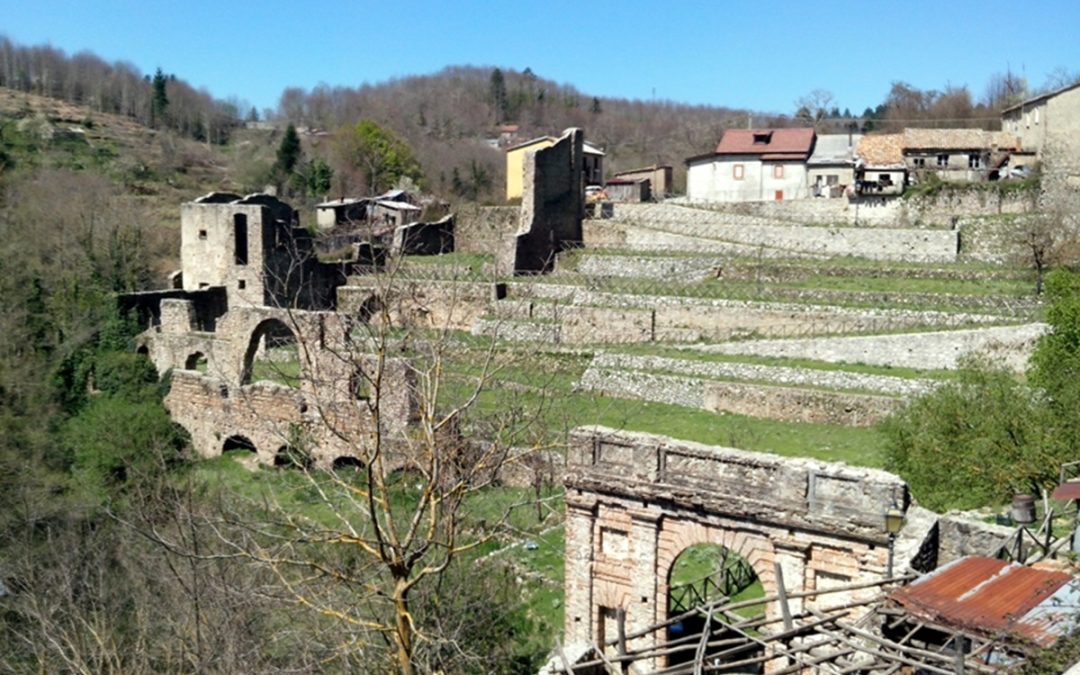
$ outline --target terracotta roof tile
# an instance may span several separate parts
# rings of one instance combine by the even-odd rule
[[[716,154],[744,154],[777,155],[783,158],[805,159],[812,151],[816,134],[812,128],[792,128],[790,129],[730,129],[725,132],[716,149]]]
[[[904,166],[903,151],[903,134],[874,134],[862,136],[856,150],[856,157],[862,160],[867,166],[880,167]]]

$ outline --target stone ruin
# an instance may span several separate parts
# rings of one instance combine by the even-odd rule
[[[1008,529],[938,516],[913,504],[905,481],[888,472],[802,458],[788,458],[599,427],[582,427],[573,431],[566,467],[565,645],[578,654],[583,647],[612,643],[615,616],[623,616],[627,650],[647,652],[660,646],[661,635],[648,629],[669,619],[669,595],[673,566],[682,552],[697,544],[717,544],[745,559],[761,582],[766,598],[788,593],[786,611],[796,615],[873,602],[887,576],[890,551],[895,557],[894,576],[926,571],[967,554],[993,555],[1010,533]],[[885,512],[891,508],[907,513],[907,521],[893,544],[885,528]],[[778,623],[783,612],[779,601],[765,602],[765,618]]]
[[[282,453],[302,443],[315,465],[356,461],[376,432],[389,439],[402,436],[416,412],[412,370],[406,360],[377,354],[363,348],[359,316],[337,312],[337,294],[351,274],[368,268],[362,262],[323,263],[315,256],[312,238],[298,225],[295,211],[289,205],[269,195],[240,196],[214,193],[183,205],[181,219],[181,272],[175,289],[122,296],[121,307],[137,312],[150,327],[138,337],[138,350],[148,355],[160,373],[171,372],[172,383],[164,403],[175,421],[190,432],[195,451],[207,458],[232,448],[252,449],[261,463],[273,463]],[[278,371],[278,381],[259,381],[256,371],[260,366]],[[272,358],[283,351],[291,365],[275,364]]]

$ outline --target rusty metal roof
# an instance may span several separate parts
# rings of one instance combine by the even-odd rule
[[[1068,481],[1059,485],[1054,491],[1051,498],[1058,501],[1063,501],[1076,500],[1080,499],[1080,481]]]
[[[1008,636],[1045,647],[1053,644],[1059,638],[1076,630],[1080,608],[1080,581],[1067,573],[1037,569],[990,558],[971,556],[954,561],[908,585],[892,592],[889,597],[902,606],[915,618],[974,634],[992,637]]]

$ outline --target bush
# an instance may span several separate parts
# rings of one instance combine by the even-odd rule
[[[166,467],[178,461],[185,440],[183,433],[171,420],[163,407],[156,401],[133,401],[118,397],[97,396],[80,412],[65,423],[61,434],[62,441],[73,457],[72,471],[79,487],[92,495],[103,497],[121,492],[131,482],[144,476],[157,474],[161,467]]]
[[[103,394],[122,398],[134,401],[153,400],[158,398],[158,376],[155,366],[143,355],[127,352],[106,352],[97,356],[94,363],[95,388]]]
[[[1049,411],[1044,402],[1009,372],[983,363],[973,362],[965,365],[958,379],[914,401],[882,424],[886,437],[886,467],[902,476],[909,484],[916,499],[926,507],[940,511],[954,508],[967,509],[1006,502],[1016,491],[1037,494],[1037,487],[1055,484],[1061,459],[1057,455],[1048,418]]]

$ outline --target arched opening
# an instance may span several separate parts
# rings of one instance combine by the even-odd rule
[[[150,353],[147,345],[143,344],[137,348],[136,353],[143,356],[149,357]]]
[[[202,373],[206,373],[208,368],[208,362],[206,356],[201,352],[196,352],[186,357],[184,367],[187,370],[194,370]]]
[[[341,456],[334,459],[332,463],[333,470],[339,472],[362,472],[365,468],[364,463],[356,457],[348,456]]]
[[[307,469],[311,467],[312,463],[310,455],[301,449],[288,444],[280,447],[275,454],[274,461],[274,467]]]
[[[666,640],[669,646],[687,646],[668,656],[668,666],[693,663],[703,630],[711,632],[709,643],[741,636],[727,626],[754,619],[765,614],[764,604],[753,604],[717,614],[707,623],[706,616],[690,614],[695,608],[719,601],[721,605],[764,597],[762,584],[749,562],[732,550],[717,544],[697,544],[684,549],[671,565],[668,581],[667,616],[671,618],[682,616],[680,620],[670,625],[667,630]],[[710,672],[736,672],[745,673],[762,672],[761,665],[745,664],[746,660],[758,656],[762,649],[757,646],[734,652],[729,644],[705,648],[705,663],[710,666]],[[730,671],[723,668],[724,663],[734,664]]]
[[[222,449],[223,453],[235,452],[235,454],[241,454],[250,453],[257,454],[257,449],[253,442],[245,436],[239,435],[229,436],[224,442]]]
[[[295,388],[299,387],[301,375],[298,340],[292,329],[279,319],[267,319],[260,323],[252,333],[244,357],[242,371],[241,384],[249,384],[256,381],[270,381]]]

